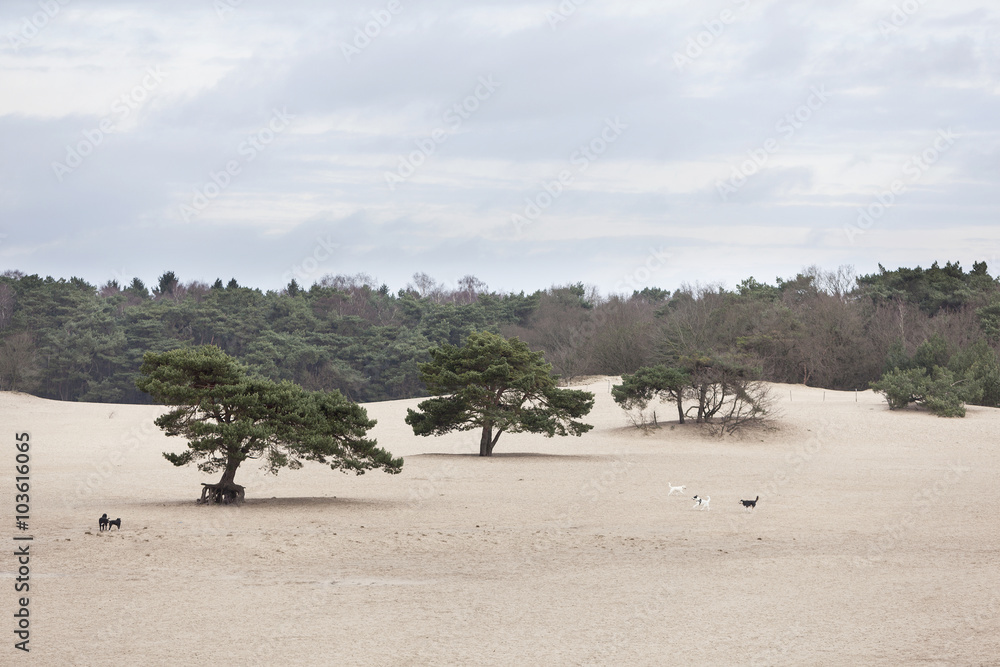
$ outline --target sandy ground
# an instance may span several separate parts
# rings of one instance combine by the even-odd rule
[[[503,435],[492,460],[475,457],[476,433],[418,439],[402,421],[410,400],[369,405],[379,444],[406,459],[403,473],[350,476],[315,465],[269,477],[248,466],[236,478],[248,488],[248,503],[236,509],[196,505],[201,481],[216,481],[193,468],[175,469],[159,453],[182,450],[183,442],[163,436],[151,423],[161,408],[52,402],[23,395],[0,394],[0,422],[8,444],[0,461],[5,541],[14,545],[14,432],[31,432],[31,654],[13,650],[14,560],[11,550],[0,561],[0,615],[4,618],[0,664],[69,665],[317,664],[363,665],[1000,665],[1000,411],[973,407],[965,419],[943,420],[918,411],[889,412],[879,397],[777,385],[779,429],[736,440],[711,437],[693,426],[668,424],[648,436],[630,427],[609,396],[606,378],[587,385],[597,394],[592,431],[580,439]],[[99,533],[96,519],[104,512],[123,519],[121,532]],[[709,512],[692,509],[694,494],[712,497]],[[745,512],[738,500],[760,495],[757,511]],[[668,483],[687,486],[685,493],[668,495]]]

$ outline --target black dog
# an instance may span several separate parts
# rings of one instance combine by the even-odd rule
[[[109,528],[109,520],[106,513],[99,518],[99,531],[103,531]]]
[[[121,518],[118,518],[114,520],[108,520],[108,530],[110,530],[111,526],[116,526],[120,531],[121,527]]]
[[[755,509],[756,504],[759,499],[759,495],[753,500],[742,500],[740,501],[747,510]]]

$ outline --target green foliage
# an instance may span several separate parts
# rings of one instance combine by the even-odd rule
[[[871,383],[871,388],[876,392],[884,395],[891,410],[901,409],[912,403],[925,405],[931,413],[944,417],[964,417],[966,413],[965,406],[966,399],[976,391],[962,379],[956,380],[956,375],[946,368],[936,367],[930,372],[921,366],[904,370],[895,369],[886,373],[879,381]]]
[[[912,367],[911,361],[910,357],[906,354],[905,346],[902,340],[894,340],[888,351],[884,365],[885,372],[895,369],[907,369]]]
[[[154,300],[140,278],[124,281],[127,287],[116,292],[110,282],[101,292],[80,279],[60,280],[15,274],[0,276],[0,387],[26,389],[46,398],[141,403],[151,400],[134,386],[144,354],[212,343],[272,380],[288,380],[313,390],[338,390],[357,401],[373,401],[425,395],[417,366],[428,359],[428,348],[445,343],[460,344],[471,331],[525,322],[538,305],[539,296],[457,293],[441,300],[401,297],[339,278],[304,290],[293,279],[285,293],[266,292],[216,280],[211,289],[178,283],[176,274],[167,270],[157,281]]]
[[[214,345],[145,354],[137,386],[157,401],[175,407],[154,421],[168,436],[179,436],[188,439],[188,448],[180,454],[164,453],[165,458],[177,466],[198,462],[198,468],[204,472],[224,471],[220,484],[232,484],[238,467],[247,459],[260,459],[265,469],[274,474],[282,467],[298,468],[307,460],[327,464],[332,468],[361,473],[377,467],[394,474],[401,469],[403,459],[396,459],[365,436],[375,424],[362,407],[347,400],[338,392],[309,392],[290,382],[277,382],[251,376],[244,366]]]
[[[965,403],[969,392],[969,387],[963,386],[964,380],[957,380],[952,372],[947,369],[938,367],[928,377],[924,398],[924,402],[930,413],[943,417],[964,417],[966,413]]]
[[[933,314],[941,310],[955,310],[966,304],[974,303],[996,289],[995,282],[988,276],[986,262],[975,263],[973,272],[965,273],[958,262],[949,262],[942,268],[935,262],[926,271],[919,266],[914,269],[900,268],[894,271],[888,271],[880,263],[879,273],[857,277],[857,283],[861,292],[876,302],[901,301],[915,304],[926,313]]]
[[[670,298],[671,293],[667,290],[655,287],[645,287],[641,290],[634,290],[631,298],[643,300],[653,303],[664,302]]]
[[[134,277],[130,285],[126,290],[138,297],[144,299],[149,298],[149,292],[144,282],[139,277]]]
[[[983,340],[980,340],[955,354],[950,360],[948,366],[955,376],[965,378],[967,383],[965,391],[967,403],[991,407],[1000,407],[1000,361],[996,352]]]
[[[639,368],[634,374],[622,376],[622,384],[612,386],[612,397],[623,409],[644,411],[653,399],[676,403],[680,423],[684,423],[683,398],[692,387],[692,379],[689,374],[679,369],[662,365]]]
[[[691,377],[691,388],[697,404],[697,422],[702,423],[712,419],[721,411],[723,415],[728,403],[736,401],[741,415],[745,402],[754,416],[763,416],[765,412],[766,391],[750,391],[760,376],[761,370],[753,366],[744,358],[728,355],[697,353],[681,357],[679,361],[680,368]]]
[[[904,408],[911,403],[922,401],[926,384],[927,371],[921,368],[915,369],[902,369],[896,368],[885,373],[881,379],[870,384],[871,389],[877,393],[883,394],[891,411]]]
[[[166,271],[158,278],[158,285],[155,291],[158,297],[163,297],[173,295],[174,291],[178,284],[178,279],[173,271]]]
[[[153,283],[153,296],[141,278],[110,280],[99,290],[78,277],[66,280],[7,272],[0,276],[0,385],[63,400],[150,402],[134,385],[144,354],[212,343],[272,381],[288,380],[311,390],[338,390],[355,402],[426,396],[418,367],[430,359],[429,350],[442,345],[461,346],[473,331],[488,331],[518,338],[547,359],[559,375],[628,374],[658,363],[679,369],[681,357],[757,358],[763,373],[747,377],[841,389],[861,388],[891,369],[947,367],[970,386],[981,387],[978,402],[1000,405],[1000,376],[994,367],[1000,343],[1000,287],[980,261],[966,274],[958,264],[886,271],[862,278],[856,290],[851,272],[825,273],[812,267],[788,280],[776,279],[776,287],[747,278],[732,292],[716,286],[680,288],[670,295],[661,287],[647,286],[629,298],[604,298],[579,283],[528,294],[488,293],[482,283],[469,276],[451,293],[424,275],[421,290],[393,291],[364,276],[330,276],[308,287],[292,281],[282,290],[267,292],[217,280],[210,290],[202,283],[181,284],[170,270]],[[709,418],[721,394],[697,392],[702,418]],[[974,347],[977,363],[956,360]]]
[[[922,368],[929,373],[932,373],[935,367],[946,367],[951,356],[947,341],[939,334],[935,334],[923,342],[916,350],[910,362],[910,367],[915,368]]]
[[[977,309],[976,313],[982,330],[989,340],[993,342],[1000,342],[1000,300],[995,300],[987,305]]]
[[[417,435],[434,435],[481,428],[480,456],[490,456],[501,434],[505,432],[530,432],[553,436],[580,435],[593,427],[575,420],[589,413],[594,403],[594,394],[578,390],[560,389],[541,353],[533,352],[517,338],[508,339],[489,332],[477,332],[469,335],[463,346],[446,344],[430,350],[431,361],[420,365],[421,378],[434,397],[419,403],[417,411],[408,409],[406,421]]]
[[[764,283],[760,283],[751,276],[740,283],[737,289],[738,295],[743,298],[770,301],[776,300],[781,298],[781,289]]]
[[[680,423],[685,423],[684,398],[689,397],[696,401],[697,423],[718,423],[721,432],[733,433],[751,422],[760,422],[769,412],[770,399],[768,387],[757,378],[761,372],[743,359],[701,354],[684,357],[680,360],[680,367],[657,366],[640,368],[635,374],[622,376],[623,383],[612,388],[613,399],[626,411],[639,409],[640,417],[632,416],[633,422],[640,426],[646,423],[641,413],[654,398],[676,404]]]

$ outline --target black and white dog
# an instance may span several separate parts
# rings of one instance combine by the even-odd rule
[[[109,520],[106,513],[99,518],[99,531],[103,531],[109,528]]]
[[[709,504],[710,502],[710,497],[706,497],[702,498],[696,495],[692,498],[696,501],[693,508],[710,510]]]
[[[755,509],[756,504],[759,499],[759,495],[753,500],[740,500],[746,510],[749,511]]]

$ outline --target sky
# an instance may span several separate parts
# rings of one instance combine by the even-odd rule
[[[830,270],[849,264],[859,273],[941,261],[988,261],[992,275],[1000,272],[1000,8],[988,2],[864,1],[644,0],[376,0],[327,2],[242,0],[5,0],[0,5],[0,269],[103,283],[141,277],[148,285],[169,269],[183,282],[234,278],[243,285],[279,290],[293,278],[307,286],[330,274],[367,274],[397,290],[420,271],[449,286],[472,274],[496,291],[528,291],[583,281],[607,294],[659,287],[790,278],[812,264]]]

